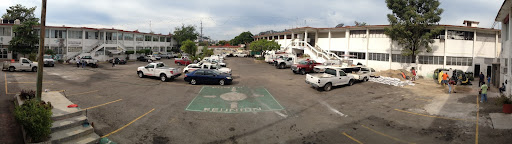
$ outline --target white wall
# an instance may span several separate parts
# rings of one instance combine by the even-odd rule
[[[367,39],[365,38],[349,38],[349,51],[352,52],[366,52],[367,46]]]
[[[449,39],[447,40],[446,41],[446,54],[448,55],[455,56],[468,57],[472,57],[473,43],[473,41],[471,40],[453,40]]]

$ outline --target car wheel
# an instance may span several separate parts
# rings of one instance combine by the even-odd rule
[[[37,72],[37,67],[33,67],[32,70],[33,72]]]
[[[188,72],[188,70],[187,70],[183,73],[187,74]]]
[[[181,66],[183,64],[179,63],[177,64]]]
[[[139,78],[143,78],[144,76],[143,72],[138,72],[138,74]]]
[[[369,78],[365,77],[364,76],[363,81],[367,82],[369,80],[367,79]]]
[[[327,83],[324,87],[324,91],[330,91],[332,88],[332,84],[331,83]]]
[[[160,77],[160,78],[162,82],[166,82],[168,80],[165,74],[161,74]]]
[[[197,81],[195,79],[191,79],[190,84],[195,85],[197,84]]]
[[[15,70],[15,68],[14,67],[10,67],[9,70],[10,72],[14,72]]]
[[[225,86],[225,81],[226,80],[222,79],[219,81],[219,85],[223,86],[224,84]]]
[[[459,81],[458,80],[457,85],[462,85],[462,83],[463,82]]]
[[[300,72],[301,75],[305,75],[306,73],[307,72],[303,69],[301,69]]]
[[[54,64],[52,64],[51,67],[54,67]]]
[[[352,86],[354,84],[354,80],[352,78],[349,82],[349,86]]]
[[[284,69],[286,67],[284,63],[280,64],[279,67],[280,69]]]

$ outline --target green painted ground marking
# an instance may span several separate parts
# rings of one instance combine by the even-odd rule
[[[186,109],[188,111],[210,112],[225,113],[238,113],[249,112],[272,111],[282,110],[284,109],[265,88],[231,87],[216,87],[204,86],[194,100],[190,103]]]

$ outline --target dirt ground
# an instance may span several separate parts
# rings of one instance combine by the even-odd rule
[[[421,79],[415,82],[415,86],[398,87],[370,82],[359,82],[352,86],[335,87],[332,91],[318,91],[304,82],[305,76],[292,73],[290,69],[278,69],[268,64],[259,62],[251,58],[227,58],[226,63],[233,71],[234,84],[225,86],[209,85],[190,85],[183,80],[183,76],[169,82],[161,82],[157,79],[149,78],[137,78],[136,67],[148,64],[143,62],[130,62],[126,65],[112,67],[108,64],[103,64],[98,68],[77,68],[72,65],[58,65],[52,68],[45,68],[45,80],[44,89],[62,90],[70,100],[83,108],[99,106],[88,110],[88,117],[95,125],[95,132],[102,136],[115,131],[117,132],[107,137],[117,143],[357,143],[356,141],[364,143],[474,143],[477,136],[480,143],[507,143],[512,141],[511,130],[494,130],[487,115],[501,110],[491,102],[476,105],[475,86],[456,86],[456,93],[448,94],[447,86],[441,86],[430,80]],[[263,88],[284,108],[276,110],[229,113],[206,111],[191,111],[187,109],[200,94],[203,86],[221,88],[243,87],[248,88]],[[34,89],[35,73],[27,72],[0,72],[10,93],[25,89]],[[167,59],[161,61],[173,67],[179,67]],[[262,104],[260,100],[248,104]],[[212,94],[207,97],[216,97]],[[476,130],[477,123],[480,128]]]

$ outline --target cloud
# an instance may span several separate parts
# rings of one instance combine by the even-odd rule
[[[47,6],[47,25],[85,26],[90,27],[115,28],[127,30],[138,30],[144,32],[153,31],[157,33],[167,34],[183,24],[188,25],[194,25],[199,32],[201,21],[203,25],[203,35],[219,40],[228,40],[245,31],[250,31],[254,34],[269,30],[281,30],[304,26],[319,27],[333,27],[340,23],[347,25],[353,25],[355,21],[365,22],[372,25],[388,24],[386,15],[392,12],[386,8],[385,0],[317,0],[313,1],[293,0],[281,0],[277,1],[267,0],[254,1],[224,0],[209,1],[199,0],[147,0],[143,1],[138,0],[49,0]],[[469,20],[480,21],[480,27],[490,27],[493,23],[498,10],[504,0],[441,0],[441,7],[445,10],[442,16],[441,24],[462,25],[462,20]],[[10,0],[0,3],[0,10],[5,9],[14,4],[20,3],[28,7],[37,6],[36,16],[40,16],[41,0]],[[6,11],[0,11],[1,15]]]

